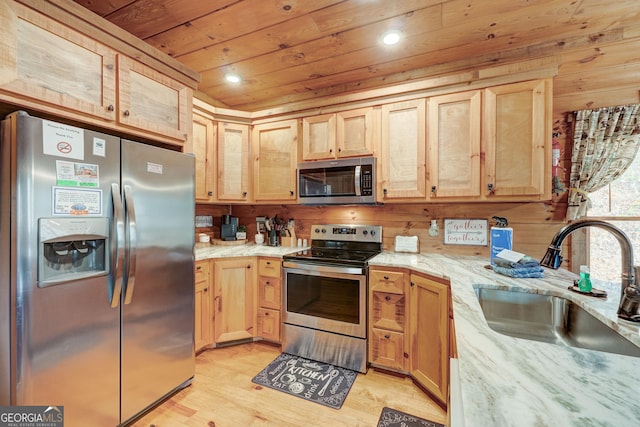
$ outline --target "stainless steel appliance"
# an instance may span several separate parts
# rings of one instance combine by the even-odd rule
[[[382,251],[382,226],[341,225],[312,225],[311,236],[311,249],[284,256],[284,328],[283,351],[300,356],[366,373],[367,349],[367,261]]]
[[[376,176],[376,159],[372,157],[363,157],[361,158],[348,158],[335,160],[312,162],[306,162],[298,164],[298,203],[305,204],[376,204],[375,190]]]
[[[134,418],[170,394],[188,385],[194,374],[193,320],[194,306],[194,160],[192,156],[18,113],[11,114],[1,123],[0,264],[0,406],[29,405],[64,405],[65,426],[117,426]]]

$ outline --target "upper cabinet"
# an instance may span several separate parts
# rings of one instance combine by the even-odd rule
[[[236,203],[239,202],[246,202],[250,200],[249,159],[250,148],[249,125],[223,122],[218,122],[217,127],[217,195],[216,200],[222,202]]]
[[[365,108],[303,118],[302,157],[304,161],[313,160],[372,155],[375,135],[374,108]]]
[[[0,2],[0,100],[24,107],[89,124],[182,146],[191,136],[191,110],[192,88],[137,60],[132,59],[133,55],[146,55],[137,51],[126,54],[103,41],[109,38],[99,31],[80,33],[74,29],[73,20],[77,18],[70,13],[66,24],[11,0]],[[70,1],[66,8],[79,7]],[[154,64],[160,64],[159,57],[153,57]]]
[[[214,161],[216,137],[216,128],[213,120],[194,112],[193,117],[193,128],[192,147],[195,158],[195,197],[197,202],[206,203],[214,201],[214,190],[216,182],[214,170]]]
[[[428,99],[428,160],[429,190],[431,199],[446,197],[457,197],[478,198],[480,194],[481,121],[481,91],[477,90],[433,97]]]
[[[167,77],[147,66],[122,55],[118,55],[118,122],[123,125],[156,134],[168,136],[177,140],[186,141],[188,137],[187,126],[191,126],[191,90],[184,85]]]
[[[380,202],[405,201],[425,201],[426,195],[426,99],[413,100],[383,105],[381,112],[381,128],[380,155],[378,159],[378,198]]]
[[[255,125],[252,131],[252,155],[254,160],[253,164],[254,200],[258,202],[291,202],[296,200],[296,182],[297,150],[299,127],[297,120],[287,120],[285,121]]]
[[[485,89],[483,141],[485,145],[485,166],[482,183],[484,195],[488,199],[506,200],[515,199],[545,200],[551,198],[551,117],[552,85],[550,79],[545,79],[512,84]]]

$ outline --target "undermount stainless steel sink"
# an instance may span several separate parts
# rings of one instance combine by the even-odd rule
[[[476,292],[486,320],[490,328],[499,333],[513,337],[581,348],[631,356],[640,357],[640,348],[598,319],[570,300],[556,296],[507,290],[477,287]]]

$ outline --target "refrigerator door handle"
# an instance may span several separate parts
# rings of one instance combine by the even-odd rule
[[[121,296],[123,275],[124,264],[125,230],[124,217],[120,191],[118,183],[111,183],[111,190],[114,210],[115,230],[116,234],[114,251],[116,255],[111,257],[113,265],[112,264],[113,277],[109,292],[110,298],[110,306],[114,308],[119,306]]]
[[[136,252],[137,246],[136,223],[136,219],[133,194],[133,189],[129,186],[125,184],[124,189],[125,206],[128,228],[128,248],[129,252],[128,257],[128,271],[126,283],[124,291],[124,304],[130,304],[132,299],[135,284],[136,266]]]

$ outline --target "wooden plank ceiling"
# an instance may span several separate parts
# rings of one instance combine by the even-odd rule
[[[248,111],[254,111],[292,102],[389,85],[497,64],[540,58],[556,57],[560,72],[556,96],[575,94],[576,108],[595,101],[578,97],[581,91],[599,92],[609,90],[637,94],[640,83],[640,4],[635,0],[247,0],[74,0],[82,5],[199,72],[203,78],[198,89],[221,106]],[[397,46],[385,47],[379,43],[379,36],[388,29],[400,29],[405,36]],[[235,86],[225,83],[223,77],[228,71],[242,76],[243,81]],[[575,106],[568,100],[566,109]]]

